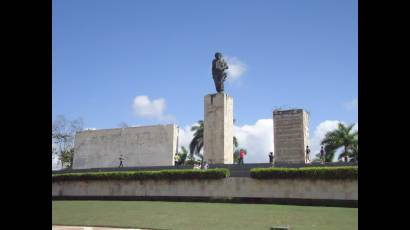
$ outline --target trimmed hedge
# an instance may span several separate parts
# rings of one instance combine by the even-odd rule
[[[229,169],[216,169],[198,170],[188,169],[184,170],[182,169],[180,170],[169,170],[147,171],[128,171],[106,172],[98,172],[76,173],[72,173],[56,174],[52,175],[52,182],[61,181],[89,180],[169,180],[192,179],[219,179],[229,177]]]
[[[251,177],[257,179],[357,179],[358,175],[358,166],[343,166],[341,167],[314,167],[292,168],[254,168],[250,170]]]

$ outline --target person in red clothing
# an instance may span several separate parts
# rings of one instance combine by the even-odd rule
[[[240,156],[239,160],[239,164],[244,164],[243,161],[245,154],[246,156],[246,151],[242,149],[240,151],[239,157]]]

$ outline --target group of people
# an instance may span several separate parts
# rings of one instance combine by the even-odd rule
[[[325,162],[325,155],[326,157],[325,151],[323,146],[321,146],[320,155],[319,153],[319,158],[322,164]],[[310,151],[311,153],[309,146],[306,146],[306,162],[310,162],[311,161],[310,158]]]
[[[325,151],[323,146],[321,146],[320,154],[319,156],[321,163],[324,163],[325,161],[325,155],[326,157]],[[309,146],[306,146],[306,163],[310,162],[311,161],[310,158],[310,154],[311,150],[310,150]],[[273,164],[274,160],[274,157],[273,152],[270,152],[268,156],[269,156],[269,163],[272,164]]]
[[[207,162],[205,161],[201,164],[194,164],[194,169],[208,169],[209,166]],[[239,160],[238,164],[244,164],[244,161],[243,161],[246,154],[247,154],[246,151],[241,149],[239,153]],[[323,146],[321,146],[320,155],[320,160],[323,164],[325,161],[325,151]],[[311,150],[310,150],[309,146],[306,146],[306,161],[307,163],[311,161],[310,158],[310,154]],[[269,163],[272,164],[273,164],[274,160],[274,157],[273,152],[270,152],[268,156],[269,158]],[[121,155],[120,154],[119,161],[120,159],[120,163],[119,168],[123,167],[123,163],[124,157]],[[175,159],[175,165],[179,165],[177,163],[177,159]]]
[[[205,161],[201,164],[202,163],[195,163],[193,167],[193,169],[207,169],[209,168],[209,164]]]

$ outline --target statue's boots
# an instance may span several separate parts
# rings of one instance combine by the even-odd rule
[[[219,93],[224,91],[224,85],[222,80],[218,79],[214,79],[215,87],[217,92]]]

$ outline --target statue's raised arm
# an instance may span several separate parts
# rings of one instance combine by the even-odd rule
[[[216,54],[215,52],[215,58],[212,62],[212,73],[217,93],[224,92],[224,81],[225,81],[227,77],[227,73],[224,71],[229,68],[229,67],[223,58],[221,53],[217,52]]]

